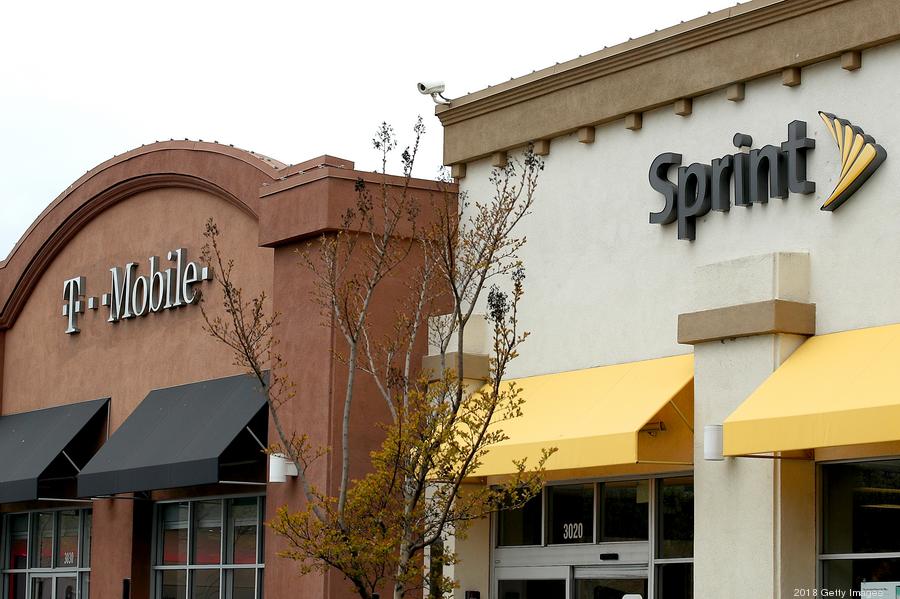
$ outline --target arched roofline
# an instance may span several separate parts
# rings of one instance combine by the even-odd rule
[[[278,179],[285,165],[264,156],[229,146],[213,143],[185,141],[169,141],[146,145],[110,159],[87,172],[64,191],[40,214],[16,244],[6,260],[0,263],[0,330],[11,327],[41,276],[71,238],[109,207],[138,193],[153,189],[178,187],[205,191],[237,207],[258,220],[259,190],[262,185]]]

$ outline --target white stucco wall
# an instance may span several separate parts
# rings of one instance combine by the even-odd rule
[[[521,224],[529,242],[522,253],[528,273],[522,317],[524,328],[533,333],[509,372],[514,376],[541,374],[689,352],[692,348],[676,344],[676,314],[694,309],[692,282],[695,266],[778,251],[810,252],[810,301],[817,303],[817,330],[824,333],[900,321],[900,222],[900,114],[894,82],[900,58],[900,43],[864,51],[862,70],[851,72],[841,69],[837,59],[802,69],[803,84],[792,89],[781,85],[779,74],[747,83],[744,102],[727,102],[724,90],[694,99],[692,116],[679,117],[670,105],[645,114],[641,131],[626,130],[622,121],[598,127],[594,144],[579,144],[574,135],[553,139],[533,214]],[[676,239],[675,225],[649,225],[648,214],[662,207],[662,197],[649,186],[647,175],[651,161],[664,150],[683,154],[683,164],[708,161],[736,151],[731,142],[735,131],[753,135],[755,147],[785,141],[789,121],[804,120],[818,147],[808,155],[808,178],[818,183],[815,195],[795,195],[748,208],[732,207],[729,213],[712,212],[697,221],[697,240],[689,242]],[[889,158],[853,198],[832,214],[818,209],[835,184],[840,162],[837,149],[816,111],[830,111],[860,126],[886,148]],[[461,185],[473,201],[490,193],[488,160],[470,164]],[[726,288],[740,283],[726,278],[720,282]]]

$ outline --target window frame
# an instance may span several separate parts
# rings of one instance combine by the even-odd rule
[[[0,541],[0,557],[3,561],[0,565],[0,598],[9,599],[7,580],[10,575],[24,574],[26,582],[26,599],[32,598],[32,583],[35,578],[51,578],[55,582],[57,578],[74,577],[76,582],[75,595],[76,599],[89,599],[81,595],[85,578],[90,579],[91,567],[90,555],[85,555],[85,544],[86,520],[89,514],[93,524],[92,507],[77,505],[2,513],[2,541]],[[73,512],[78,513],[78,530],[77,535],[78,555],[74,566],[57,566],[59,547],[59,522],[62,512]],[[26,556],[26,568],[9,568],[5,567],[9,562],[10,554],[9,519],[23,515],[27,517]],[[52,513],[51,554],[51,567],[34,567],[33,563],[37,528],[35,522],[39,514]],[[54,588],[51,595],[56,593]]]
[[[256,599],[264,597],[264,585],[263,580],[265,568],[264,559],[265,494],[255,493],[243,493],[243,494],[180,498],[156,501],[153,507],[150,576],[152,598],[159,599],[162,591],[161,585],[162,571],[185,571],[185,597],[190,597],[194,572],[202,570],[218,570],[220,595],[229,599],[227,583],[235,570],[253,570]],[[233,539],[228,530],[228,521],[231,511],[232,500],[255,497],[257,504],[256,539],[256,563],[227,563],[229,543],[233,543]],[[219,555],[219,564],[194,564],[194,551],[193,541],[195,522],[194,515],[196,502],[219,501],[221,508],[221,529]],[[162,538],[162,524],[161,512],[164,505],[187,503],[186,562],[181,564],[161,564]]]

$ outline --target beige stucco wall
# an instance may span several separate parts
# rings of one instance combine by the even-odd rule
[[[816,488],[814,460],[780,461],[755,458],[731,458],[719,463],[703,461],[702,432],[705,424],[719,424],[759,386],[804,339],[798,336],[768,335],[687,346],[676,343],[677,314],[776,298],[815,304],[817,334],[900,322],[900,267],[896,258],[900,253],[900,208],[895,189],[900,176],[900,118],[888,83],[900,62],[900,43],[864,50],[861,70],[845,71],[837,58],[802,69],[802,85],[786,88],[778,75],[747,82],[744,101],[728,102],[724,89],[695,99],[690,117],[677,116],[670,105],[644,114],[642,129],[629,132],[621,121],[597,127],[594,144],[579,143],[575,135],[552,139],[533,212],[523,220],[521,232],[529,241],[521,253],[527,271],[526,294],[520,310],[522,328],[532,333],[509,372],[514,377],[551,373],[691,352],[695,352],[694,425],[695,525],[694,588],[696,597],[792,597],[794,590],[816,587]],[[734,153],[731,137],[737,132],[752,134],[755,148],[784,141],[792,120],[804,120],[817,148],[808,154],[808,179],[816,182],[816,192],[710,214],[698,219],[695,242],[677,240],[675,225],[650,225],[648,214],[661,208],[662,197],[649,186],[647,174],[652,160],[662,152],[682,153],[684,166]],[[888,159],[848,202],[832,213],[818,210],[834,186],[841,167],[838,149],[816,112],[829,111],[861,127],[888,151]],[[469,164],[461,185],[472,203],[490,197],[488,160]],[[778,264],[772,254],[792,252]],[[884,448],[879,455],[895,455],[896,448]]]
[[[818,334],[900,321],[900,304],[889,299],[900,295],[898,264],[900,208],[895,189],[900,176],[900,120],[890,88],[900,57],[900,43],[864,50],[861,70],[850,72],[842,69],[838,58],[802,69],[802,85],[784,87],[778,74],[748,82],[743,102],[727,101],[725,89],[694,99],[691,116],[677,116],[671,104],[643,114],[643,128],[630,132],[622,120],[597,127],[594,144],[580,144],[574,134],[552,139],[532,214],[523,220],[519,232],[529,239],[521,254],[526,267],[525,296],[520,309],[521,327],[532,334],[511,366],[511,377],[543,374],[689,352],[690,348],[676,343],[676,315],[693,309],[694,268],[712,263],[780,251],[808,251],[811,259],[809,300],[817,304]],[[808,154],[808,177],[817,183],[816,194],[769,200],[768,204],[710,213],[697,221],[697,239],[691,242],[676,239],[675,225],[649,225],[649,213],[660,209],[663,198],[648,185],[649,165],[660,152],[681,152],[684,166],[735,153],[731,137],[737,132],[751,134],[756,147],[785,141],[788,123],[796,119],[808,122],[808,136],[816,140],[817,148]],[[837,148],[816,111],[828,110],[860,126],[888,150],[888,159],[855,196],[833,213],[818,210],[834,186],[840,163]],[[489,160],[470,163],[460,185],[472,202],[490,198]]]

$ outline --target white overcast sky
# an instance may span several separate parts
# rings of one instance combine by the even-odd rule
[[[325,153],[355,160],[358,168],[373,169],[377,162],[369,141],[377,125],[384,120],[406,135],[418,114],[423,114],[428,130],[417,165],[417,176],[434,177],[441,162],[441,130],[430,99],[415,92],[416,81],[442,79],[451,98],[678,23],[735,4],[721,0],[593,0],[572,0],[499,2],[464,0],[389,2],[277,2],[182,0],[81,2],[3,2],[0,16],[0,257],[4,257],[42,209],[84,172],[114,155],[155,140],[191,138],[233,144],[292,164]]]

